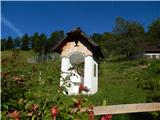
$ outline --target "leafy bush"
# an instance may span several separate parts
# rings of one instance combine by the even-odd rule
[[[66,88],[67,84],[66,80],[68,80],[70,76],[63,80],[65,84],[63,84],[60,88],[59,84],[60,74],[59,66],[55,65],[51,70],[50,69],[47,64],[49,63],[43,63],[44,66],[46,66],[46,72],[40,72],[45,69],[34,65],[30,65],[25,63],[21,63],[17,62],[20,57],[18,52],[17,51],[13,51],[12,57],[8,60],[9,59],[3,59],[2,65],[5,66],[2,73],[2,119],[10,119],[12,118],[16,120],[22,120],[33,119],[40,120],[38,119],[49,120],[54,119],[56,118],[61,120],[64,119],[68,120],[75,119],[81,119],[88,118],[88,112],[84,113],[80,112],[83,107],[87,107],[93,104],[91,104],[87,99],[80,95],[71,97],[67,97],[64,93],[64,90],[66,94],[67,93]]]

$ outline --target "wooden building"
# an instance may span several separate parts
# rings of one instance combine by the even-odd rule
[[[143,55],[145,58],[150,59],[160,59],[160,45],[156,44],[158,45],[153,44],[155,45],[151,44],[146,44],[144,48],[143,46],[144,51],[145,51]]]

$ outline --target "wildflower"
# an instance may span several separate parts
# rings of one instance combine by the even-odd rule
[[[20,112],[14,111],[10,114],[13,119],[14,117],[14,120],[20,120],[19,113]]]
[[[58,114],[58,110],[57,106],[52,106],[51,110],[50,108],[51,112],[52,116],[53,116],[54,120],[56,120],[56,115]]]
[[[79,108],[82,103],[82,99],[80,98],[74,102],[74,106],[75,108]]]
[[[38,107],[38,105],[34,104],[31,106],[31,110],[34,111],[36,111]]]
[[[89,119],[90,120],[94,120],[94,112],[92,111],[88,111]]]
[[[101,120],[111,120],[112,116],[113,115],[108,114],[107,115],[103,115],[101,118]]]
[[[85,89],[84,84],[80,83],[79,88],[79,93],[81,93],[84,89],[84,87]]]

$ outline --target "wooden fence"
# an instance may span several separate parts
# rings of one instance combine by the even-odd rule
[[[47,61],[54,61],[56,59],[60,59],[60,55],[59,55],[55,53],[54,54],[52,53],[48,53],[48,54],[36,56],[31,57],[27,59],[28,64],[29,63],[33,63],[31,64],[36,63]]]
[[[147,112],[160,111],[160,103],[140,103],[136,104],[124,104],[116,105],[100,106],[96,106],[92,108],[94,109],[90,109],[94,112],[94,115],[98,115],[113,114],[117,114],[132,113],[143,112]],[[84,112],[89,108],[85,108],[80,111]]]

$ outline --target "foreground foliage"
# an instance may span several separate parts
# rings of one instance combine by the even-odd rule
[[[2,78],[2,119],[29,120],[29,119],[36,120],[40,119],[47,120],[56,119],[63,120],[88,119],[92,120],[94,119],[94,115],[90,111],[92,104],[92,103],[88,101],[88,99],[80,95],[71,97],[66,97],[67,91],[66,92],[67,83],[66,81],[70,79],[70,76],[63,80],[64,82],[64,83],[60,88],[59,83],[60,75],[60,71],[57,65],[58,63],[54,64],[54,68],[50,69],[48,65],[48,63],[43,63],[46,67],[47,72],[42,77],[41,72],[41,68],[36,66],[36,65],[33,66],[19,61],[20,57],[19,52],[20,51],[14,50],[12,56],[9,57],[2,60],[3,70],[1,74]],[[86,110],[86,114],[79,111],[83,108],[84,107],[90,107]],[[84,89],[83,85],[82,84],[80,87],[80,94]]]
[[[103,102],[105,105],[110,104],[137,103],[135,102],[159,102],[160,95],[159,84],[160,77],[159,70],[160,62],[156,60],[145,60],[143,59],[139,60],[129,61],[123,58],[114,58],[106,60],[101,62],[99,70],[99,91],[95,95],[89,96],[64,96],[62,92],[60,92],[61,88],[59,87],[60,69],[60,64],[59,60],[52,62],[45,62],[37,64],[30,64],[26,63],[25,59],[20,59],[24,57],[24,52],[18,51],[12,51],[14,52],[9,52],[4,55],[2,52],[2,71],[1,75],[2,93],[2,119],[20,119],[24,120],[31,119],[41,119],[48,120],[53,119],[56,114],[56,119],[88,119],[94,115],[87,112],[83,114],[79,112],[80,109],[87,106],[92,108],[93,105],[102,105],[103,100],[107,100],[107,102]],[[159,115],[157,112],[153,112],[153,116],[150,114],[137,114],[115,115],[111,118],[114,120],[125,120],[129,119],[138,120],[143,118],[154,119],[158,119]],[[74,107],[79,108],[77,112],[73,113],[71,112]],[[96,119],[100,119],[99,115],[98,117],[93,118]],[[7,54],[10,53],[8,56]]]

